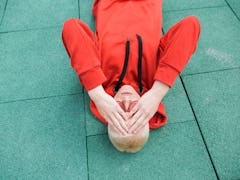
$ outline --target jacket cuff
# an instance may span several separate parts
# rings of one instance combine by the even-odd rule
[[[92,89],[105,82],[106,81],[106,77],[103,72],[101,68],[100,67],[96,67],[80,75],[78,75],[81,85],[82,84],[86,91],[88,91]]]
[[[170,66],[169,65],[160,63],[158,68],[155,74],[154,79],[155,80],[161,81],[162,82],[169,86],[171,88],[173,85],[175,81],[179,74],[179,72]]]

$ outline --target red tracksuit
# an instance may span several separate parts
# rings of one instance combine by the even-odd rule
[[[62,34],[63,42],[71,60],[71,65],[78,75],[80,82],[87,91],[101,84],[107,93],[114,97],[114,87],[117,91],[121,85],[131,85],[141,95],[140,91],[146,92],[151,88],[155,80],[161,81],[171,87],[177,77],[183,70],[196,48],[200,32],[200,25],[198,20],[195,16],[190,16],[185,18],[169,29],[169,30],[163,37],[161,32],[162,24],[162,0],[95,0],[93,6],[93,15],[96,20],[96,33],[94,34],[88,26],[80,20],[75,18],[68,20],[64,23]],[[158,128],[167,122],[167,115],[161,102],[157,112],[149,122],[150,129]],[[107,124],[106,120],[101,116],[93,102],[90,100],[90,109],[95,116],[104,123]]]

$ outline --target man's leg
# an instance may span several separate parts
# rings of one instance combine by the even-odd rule
[[[193,54],[196,49],[200,33],[200,24],[197,18],[193,16],[188,16],[170,28],[168,32],[161,38],[159,46],[160,53],[158,65],[155,75],[154,79],[162,82],[166,84],[171,88],[173,84],[178,75],[182,72],[184,68],[190,59],[191,55]]]
[[[76,18],[68,19],[64,24],[62,32],[62,37],[63,43],[67,51],[71,61],[71,65],[78,75],[81,83],[87,91],[103,83],[106,79],[106,78],[102,71],[101,66],[101,62],[100,62],[98,49],[94,40],[94,35],[90,28],[83,22]]]

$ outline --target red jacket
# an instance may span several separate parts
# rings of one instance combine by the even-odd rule
[[[71,63],[78,75],[81,83],[87,91],[101,84],[107,93],[114,97],[114,89],[121,78],[122,80],[119,85],[130,85],[138,92],[142,87],[145,94],[152,86],[155,80],[161,81],[171,87],[179,74],[183,69],[196,47],[196,44],[199,34],[196,29],[198,22],[195,17],[190,17],[169,30],[169,32],[161,38],[162,18],[162,0],[95,0],[93,6],[93,15],[96,20],[96,32],[95,36],[86,25],[80,21],[78,23],[83,31],[80,32],[83,45],[78,45],[76,49],[73,44],[74,38],[71,39],[70,31],[75,34],[78,30],[73,30],[73,22],[71,25],[72,29],[65,27],[70,25],[65,23],[63,30],[63,41],[71,59]],[[150,129],[158,128],[166,123],[168,118],[161,102],[157,112],[149,122]],[[105,124],[107,124],[106,120],[100,115],[92,101],[90,101],[90,108],[94,115]],[[192,22],[194,23],[186,23],[186,21]],[[186,35],[183,39],[182,35]],[[179,55],[180,50],[182,54]],[[195,35],[189,34],[190,32]]]

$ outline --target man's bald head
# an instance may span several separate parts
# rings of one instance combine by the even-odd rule
[[[117,133],[113,127],[114,126],[108,125],[108,135],[110,140],[116,149],[117,149],[122,152],[126,152],[135,153],[142,149],[143,145],[144,146],[148,139],[149,135],[149,124],[148,124],[137,133],[135,134],[120,135],[122,134]]]
[[[120,134],[115,130],[113,126],[109,124],[108,127],[108,135],[110,140],[116,149],[123,152],[123,151],[128,152],[134,153],[140,150],[144,145],[147,141],[149,136],[149,124],[142,128],[138,133],[134,134],[130,134],[124,135]],[[129,113],[131,110],[136,104],[140,98],[139,94],[138,94],[132,86],[128,85],[123,85],[118,91],[114,97],[115,100],[126,113]],[[126,124],[129,121],[125,121]]]

